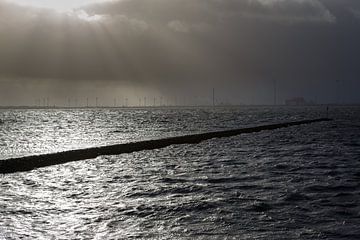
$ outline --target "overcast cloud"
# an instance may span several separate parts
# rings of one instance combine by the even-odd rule
[[[103,85],[118,83],[151,85],[161,88],[165,85],[175,85],[179,83],[210,84],[215,86],[230,85],[245,89],[252,85],[255,90],[264,86],[268,88],[275,79],[281,84],[283,98],[298,95],[320,98],[324,101],[339,101],[339,93],[335,91],[341,85],[347,96],[346,102],[359,102],[360,98],[356,90],[360,88],[360,1],[356,0],[159,0],[135,0],[101,1],[72,10],[63,11],[25,6],[13,1],[0,0],[0,80],[3,90],[13,84],[25,84],[32,81],[47,83],[55,80],[65,84],[82,82],[99,82]]]

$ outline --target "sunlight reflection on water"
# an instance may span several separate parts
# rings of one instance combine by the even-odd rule
[[[81,238],[90,239],[144,238],[149,239],[315,239],[357,238],[360,234],[358,227],[360,203],[359,167],[360,148],[359,108],[337,108],[332,113],[337,121],[243,135],[236,137],[210,140],[197,145],[170,146],[164,149],[112,156],[105,156],[90,160],[49,167],[28,172],[1,176],[0,216],[0,233],[15,238],[49,239],[56,237],[67,239]],[[21,153],[27,154],[92,146],[227,128],[231,129],[254,124],[318,117],[322,113],[320,108],[238,108],[240,109],[146,110],[25,111],[1,111],[0,118],[5,121],[0,130],[7,146],[2,148],[5,153],[4,158],[13,154],[8,149],[10,142],[21,148],[23,142],[29,143],[31,147]],[[48,141],[53,142],[54,149],[45,147]]]
[[[308,113],[294,109],[277,108],[271,109],[261,108],[259,112],[257,108],[215,109],[184,109],[179,112],[175,109],[141,110],[70,110],[16,110],[0,111],[0,119],[5,122],[0,128],[1,143],[0,148],[1,154],[0,159],[35,154],[48,153],[76,149],[148,139],[218,130],[237,128],[249,125],[273,122],[298,120],[305,117],[312,118],[321,116],[321,109],[310,108]]]

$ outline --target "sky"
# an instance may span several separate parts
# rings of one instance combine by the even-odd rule
[[[54,103],[63,103],[70,98],[75,99],[96,98],[103,99],[103,103],[113,102],[113,98],[128,99],[135,104],[140,97],[154,98],[162,96],[172,101],[193,99],[205,104],[211,101],[211,91],[216,88],[216,102],[239,104],[273,104],[275,82],[277,87],[277,103],[283,103],[287,98],[300,97],[320,103],[360,103],[360,43],[360,1],[354,0],[122,0],[0,0],[0,105],[30,105],[43,98],[51,98]]]

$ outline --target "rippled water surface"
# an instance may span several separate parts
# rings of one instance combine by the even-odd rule
[[[360,239],[360,107],[331,107],[330,114],[334,121],[241,135],[236,137],[210,140],[196,145],[176,145],[162,149],[112,156],[54,166],[23,173],[0,175],[0,239],[209,239]],[[325,116],[323,107],[289,108],[244,107],[224,109],[171,109],[143,110],[139,109],[115,110],[0,110],[0,159],[94,146],[202,132],[313,118]]]

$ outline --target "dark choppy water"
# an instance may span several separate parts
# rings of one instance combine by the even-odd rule
[[[91,160],[44,168],[30,172],[0,176],[0,239],[182,239],[360,239],[360,107],[333,107],[330,114],[336,121],[242,135],[237,137],[210,140],[197,145],[174,146],[163,149],[116,156],[106,156]],[[5,158],[144,139],[222,129],[324,116],[323,108],[240,108],[236,109],[129,110],[19,111],[0,111],[0,158]]]

